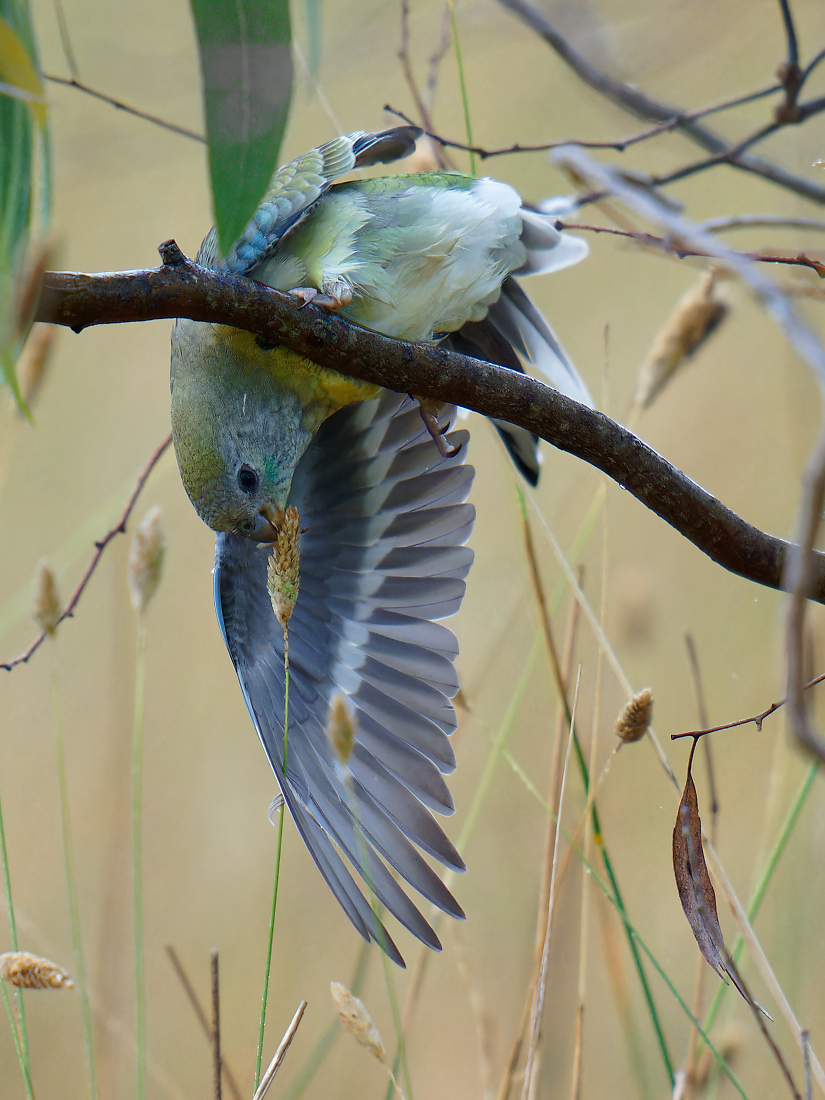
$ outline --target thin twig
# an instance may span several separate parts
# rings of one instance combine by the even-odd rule
[[[798,42],[793,17],[790,9],[789,0],[779,0],[780,9],[787,41],[787,64],[790,66],[798,66]]]
[[[102,539],[94,543],[95,551],[83,576],[68,604],[57,621],[57,627],[65,620],[73,616],[76,607],[108,544],[119,534],[125,534],[127,524],[139,496],[149,476],[170,444],[171,434],[156,449],[139,477],[134,490],[118,523],[108,531]],[[43,630],[23,653],[7,662],[0,664],[0,670],[10,670],[18,665],[26,663],[43,642],[48,635]]]
[[[782,123],[791,123],[799,121],[799,110],[797,106],[797,99],[803,83],[799,60],[798,41],[793,16],[791,12],[789,0],[779,0],[779,4],[787,43],[787,53],[785,62],[779,67],[779,74],[783,82],[785,93],[785,101],[776,108],[775,118]]]
[[[687,737],[698,738],[710,734],[746,725],[752,723],[756,725],[757,731],[761,731],[764,720],[788,702],[788,695],[780,700],[773,703],[763,711],[753,716],[717,726],[671,735],[670,739],[675,740]],[[802,690],[805,691],[817,685],[825,680],[825,673],[811,680],[803,686]]]
[[[657,124],[627,138],[610,140],[589,140],[570,138],[541,143],[515,143],[510,146],[492,149],[451,140],[433,131],[429,122],[425,121],[424,135],[443,147],[476,154],[481,160],[514,154],[547,151],[564,146],[573,145],[590,149],[603,149],[623,152],[628,148],[668,132],[681,128],[685,122],[698,119],[722,111],[746,104],[773,94],[783,89],[784,84],[774,84],[757,91],[744,94],[698,110],[673,115]],[[386,103],[383,109],[408,124],[415,125],[415,120]]]
[[[283,1037],[269,1066],[265,1072],[254,1095],[252,1100],[263,1100],[273,1079],[278,1071],[282,1062],[300,1024],[308,1002],[304,999],[300,1004],[288,1028]]]
[[[704,852],[714,877],[721,886],[753,961],[785,1019],[787,1025],[802,1047],[802,1029],[767,958],[745,910],[721,862],[714,846],[710,839],[705,837]],[[821,1088],[825,1091],[825,1071],[812,1050],[810,1052],[812,1070]]]
[[[615,228],[582,223],[570,222],[558,219],[555,226],[561,230],[601,233],[627,238],[678,256],[679,258],[688,257],[709,257],[708,253],[699,250],[684,247],[682,243],[665,237]],[[733,254],[742,259],[756,262],[808,267],[814,270],[821,278],[825,278],[825,263],[800,254],[795,257],[781,256],[759,252],[737,252]],[[702,229],[707,229],[707,225],[703,225]],[[825,227],[820,223],[821,229]]]
[[[211,1042],[212,1032],[209,1022],[188,976],[173,946],[167,944],[165,949],[172,965],[206,1038]],[[235,1100],[243,1100],[242,1094],[236,1080],[227,1063],[226,1059],[222,1054],[221,1061],[221,1066],[224,1079]]]
[[[636,86],[615,79],[598,69],[574,49],[530,0],[499,0],[502,6],[512,11],[537,33],[580,78],[597,92],[624,109],[638,117],[655,122],[662,122],[675,118],[687,118],[677,126],[681,133],[713,154],[729,154],[733,147],[716,132],[696,121],[686,117],[686,112],[653,98]],[[825,189],[803,178],[795,176],[779,165],[758,156],[742,154],[728,161],[733,167],[762,177],[786,189],[819,203],[825,203]]]
[[[810,230],[820,232],[825,231],[825,221],[813,218],[766,214],[756,215],[741,214],[710,219],[697,223],[697,228],[702,232],[720,232],[742,228],[746,229],[755,228],[785,228]]]
[[[570,603],[564,646],[562,685],[563,696],[559,699],[553,750],[548,787],[546,824],[538,902],[533,967],[519,1026],[508,1057],[497,1094],[497,1100],[507,1100],[530,1021],[540,972],[548,909],[549,890],[555,849],[556,827],[561,770],[562,736],[565,726],[569,726],[569,709],[566,702],[566,687],[571,677],[576,644],[580,609],[579,601],[573,599]],[[531,538],[526,547],[537,603],[546,616],[546,601]],[[545,640],[552,660],[558,661],[551,631],[545,631]],[[529,525],[525,523],[525,531],[529,533]],[[579,583],[584,579],[581,569]]]
[[[806,1100],[812,1100],[812,1087],[810,1057],[810,1035],[808,1029],[803,1029],[801,1033],[803,1063],[805,1079]]]
[[[789,557],[787,567],[787,582],[791,593],[786,622],[786,640],[788,675],[788,724],[799,744],[825,762],[825,742],[818,738],[809,721],[804,699],[804,630],[806,598],[814,568],[812,557],[814,541],[820,524],[825,494],[825,426],[823,426],[803,474],[798,530],[799,544]]]
[[[700,722],[706,728],[709,724],[697,653],[691,632],[686,632],[685,640],[694,688],[696,696]],[[711,802],[711,823],[710,834],[712,839],[716,842],[716,828],[719,805],[712,755],[710,749],[710,740],[704,742],[706,750],[705,758]]]
[[[530,1032],[530,1040],[527,1056],[522,1093],[522,1100],[530,1100],[532,1081],[540,1033],[543,1012],[550,944],[552,932],[559,836],[570,753],[575,726],[575,714],[578,700],[581,672],[581,666],[579,666],[571,712],[568,741],[562,773],[556,831],[553,849],[553,860],[548,901],[545,935],[542,952],[541,964],[533,1008]]]
[[[219,964],[219,954],[217,948],[212,948],[210,954],[211,992],[212,1016],[211,1039],[213,1058],[213,1076],[214,1096],[215,1100],[222,1100],[222,1069],[220,1031]]]
[[[51,74],[44,74],[44,78],[50,82],[74,88],[92,97],[107,103],[115,108],[177,134],[202,143],[206,142],[205,137],[196,132],[169,122],[159,117],[134,107],[105,93],[99,91],[73,77],[69,78],[62,77]]]

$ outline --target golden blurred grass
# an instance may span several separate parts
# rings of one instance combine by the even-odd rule
[[[148,1082],[151,1097],[210,1095],[210,1051],[162,949],[172,943],[207,1000],[210,946],[221,951],[223,1048],[250,1094],[276,837],[265,812],[276,787],[247,717],[211,606],[212,537],[192,511],[167,454],[145,491],[136,517],[157,502],[165,509],[169,545],[163,584],[149,612],[144,784]],[[136,629],[126,586],[126,539],[109,549],[74,619],[29,664],[0,680],[0,782],[22,947],[69,965],[71,950],[52,739],[50,670],[56,669],[66,739],[81,913],[94,1012],[102,1097],[130,1097],[134,1073],[129,847],[129,766]],[[79,577],[92,543],[118,516],[140,467],[168,429],[168,323],[61,333],[32,427],[11,417],[2,423],[9,463],[0,494],[0,644],[5,657],[29,641],[28,594],[38,560],[50,557],[65,595]],[[698,724],[683,634],[696,640],[712,722],[754,713],[782,694],[781,597],[726,574],[611,483],[602,520],[585,553],[585,589],[598,611],[605,581],[605,628],[634,687],[652,684],[661,737]],[[430,959],[409,1038],[409,1061],[417,1097],[482,1096],[478,1003],[495,1087],[515,1033],[532,962],[545,815],[516,773],[501,761],[464,855],[470,868],[455,889],[470,919],[459,928],[444,925],[444,954]],[[819,422],[815,383],[755,304],[737,287],[731,320],[640,422],[643,438],[746,518],[778,536],[792,533],[801,470]],[[172,235],[192,255],[210,221],[203,149],[64,88],[51,87],[58,267],[90,271],[154,265],[156,244]],[[472,417],[476,559],[457,629],[466,711],[456,738],[454,838],[461,832],[494,738],[537,637],[538,622],[526,570],[515,478],[488,426]],[[768,81],[783,53],[778,10],[737,0],[666,4],[653,20],[649,6],[614,0],[600,10],[557,8],[579,19],[580,42],[665,99],[698,106]],[[603,406],[621,420],[630,407],[638,367],[659,325],[695,275],[695,264],[652,257],[613,240],[594,237],[586,264],[529,286]],[[476,140],[488,146],[546,139],[625,136],[642,127],[582,87],[547,49],[495,4],[457,4]],[[648,745],[624,748],[598,796],[603,827],[631,918],[688,1001],[697,954],[671,878],[670,837],[678,801]],[[200,126],[198,73],[188,9],[157,2],[109,7],[76,0],[65,7],[84,81],[188,127]],[[349,981],[361,947],[290,827],[283,862],[265,1062],[302,997],[310,1006],[272,1094],[279,1095],[333,1018],[329,980]],[[323,87],[338,119],[335,126],[306,85],[297,97],[283,159],[342,131],[382,126],[382,104],[411,108],[397,62],[396,5],[344,2],[324,8]],[[819,782],[768,894],[756,928],[793,1005],[823,1051],[825,808]],[[758,861],[807,765],[785,744],[781,714],[764,725],[718,735],[713,744],[721,797],[719,851],[741,895],[747,895]],[[608,969],[623,968],[650,1095],[663,1095],[666,1082],[618,923],[597,895],[589,922],[582,1097],[644,1095],[626,1048]],[[559,888],[551,955],[539,1096],[570,1094],[579,960],[581,872],[575,860]],[[87,1097],[78,1006],[71,995],[33,994],[26,999],[36,1096]],[[695,218],[740,211],[811,212],[801,200],[722,168],[673,188]],[[541,647],[508,747],[540,792],[547,789],[557,706]],[[599,475],[564,455],[548,452],[535,504],[568,548],[599,485]],[[598,715],[592,714],[598,652],[591,630],[580,627],[580,729],[597,728],[597,773],[615,745],[612,725],[625,694],[606,670]],[[343,1039],[310,1084],[306,1095],[345,1098],[386,1092],[386,1073]],[[751,1098],[778,1094],[781,1080],[743,1004],[731,1001],[719,1036],[738,1035],[736,1070]],[[534,200],[569,188],[541,154],[484,164]],[[765,148],[802,174],[824,150],[815,124],[781,134]],[[675,135],[627,152],[627,165],[659,172],[693,157],[692,147]],[[682,1063],[689,1033],[685,1017],[659,980],[650,978],[675,1061]],[[435,121],[447,135],[463,132],[453,59],[444,63]],[[420,68],[439,37],[441,8],[430,1],[412,11],[412,43]],[[372,958],[362,996],[386,1041],[393,1033],[380,965]],[[34,6],[45,70],[64,72],[51,5]],[[0,1097],[24,1096],[8,1030],[0,1027]],[[825,25],[814,2],[795,5],[808,51],[825,44]],[[752,233],[741,244],[821,248],[800,235]],[[562,572],[536,527],[544,584],[551,591]],[[581,785],[570,773],[565,823],[574,826],[584,804]],[[757,104],[725,123],[737,134],[763,117]],[[775,1033],[798,1070],[792,1039],[780,1022]],[[820,671],[822,612],[810,613]],[[688,750],[679,743],[668,753],[681,775]],[[419,949],[402,931],[399,944],[411,965]],[[820,302],[802,310],[821,329]],[[569,596],[553,622],[563,636]],[[696,769],[701,807],[707,796],[702,766]],[[757,998],[768,999],[747,958]],[[397,974],[402,1003],[410,977]]]

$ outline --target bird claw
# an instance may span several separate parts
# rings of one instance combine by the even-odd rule
[[[324,293],[312,287],[300,287],[291,289],[288,293],[300,299],[302,308],[311,302],[323,307],[330,311],[337,311],[349,304],[352,299],[352,289],[345,283],[335,283],[325,288]]]
[[[442,458],[453,458],[459,453],[461,446],[450,447],[444,436],[449,429],[449,422],[442,428],[438,425],[437,414],[443,407],[442,403],[427,399],[415,398],[419,404],[419,410],[422,420],[430,435],[435,443]]]

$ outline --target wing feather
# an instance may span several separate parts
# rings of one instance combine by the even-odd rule
[[[475,512],[466,501],[474,471],[464,464],[467,432],[454,432],[447,438],[461,450],[455,458],[442,458],[423,425],[416,406],[409,398],[386,391],[378,399],[342,410],[324,424],[296,469],[290,501],[298,507],[302,522],[300,592],[289,627],[290,701],[286,771],[283,767],[284,641],[265,586],[268,549],[228,533],[217,535],[215,587],[217,614],[252,718],[299,831],[324,878],[359,934],[379,943],[397,963],[402,958],[352,876],[355,872],[386,908],[422,942],[439,949],[438,937],[394,876],[393,871],[426,899],[455,917],[463,916],[460,906],[423,857],[424,852],[456,871],[465,865],[432,813],[451,814],[454,807],[442,774],[456,767],[450,736],[457,724],[451,699],[459,687],[453,663],[458,652],[453,633],[435,620],[458,610],[473,553],[463,545],[470,533]],[[346,766],[336,758],[326,732],[331,703],[339,691],[349,700],[355,720],[355,748]]]

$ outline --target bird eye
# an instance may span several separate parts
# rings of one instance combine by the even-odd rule
[[[238,471],[237,476],[237,481],[241,491],[247,494],[251,494],[258,488],[259,480],[257,473],[248,465],[242,465]]]

